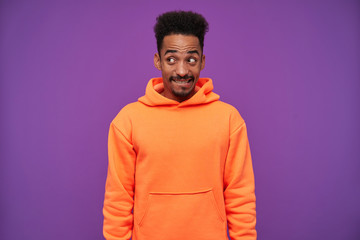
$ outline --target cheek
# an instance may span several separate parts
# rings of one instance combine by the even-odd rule
[[[199,75],[201,70],[201,66],[195,66],[197,67],[193,67],[191,70],[192,74],[195,75]]]
[[[165,77],[167,80],[171,75],[171,73],[165,71],[164,70],[162,74],[164,78]]]
[[[168,79],[172,76],[172,72],[170,70],[166,69],[165,68],[162,72],[162,75],[163,79],[169,80]]]
[[[162,71],[163,75],[170,75],[171,74],[173,70],[171,66],[165,65],[162,66]]]

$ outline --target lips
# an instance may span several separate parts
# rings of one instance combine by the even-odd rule
[[[170,80],[172,82],[179,87],[184,88],[190,88],[192,86],[194,79],[193,77],[189,76],[185,76],[183,77],[171,77]]]
[[[187,79],[183,80],[184,79],[179,80],[175,79],[177,80],[172,80],[175,82],[180,84],[187,83],[191,82],[193,80],[191,79],[185,80]]]
[[[178,83],[188,83],[194,80],[195,79],[191,76],[187,76],[187,75],[183,77],[170,77],[170,81],[172,81]]]
[[[185,88],[190,88],[192,86],[193,82],[193,80],[191,79],[187,80],[175,80],[171,81],[174,82],[172,83],[180,87]]]

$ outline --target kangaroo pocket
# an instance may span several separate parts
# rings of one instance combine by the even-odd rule
[[[192,240],[222,240],[227,239],[226,226],[225,218],[221,213],[215,200],[212,189],[202,190],[203,191],[174,193],[164,192],[153,192],[149,193],[146,207],[143,215],[138,222],[139,235],[139,239],[150,240],[154,239],[159,240],[177,240],[181,239]]]

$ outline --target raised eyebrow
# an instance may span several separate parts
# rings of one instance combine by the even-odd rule
[[[169,53],[176,53],[178,51],[176,50],[167,50],[164,55],[164,56]]]
[[[196,55],[200,56],[199,52],[196,50],[192,50],[187,52],[189,54],[198,54]]]
[[[198,51],[199,50],[190,50],[192,51],[187,51],[188,54],[197,54],[199,57],[200,55]],[[165,51],[164,56],[169,53],[176,53],[179,51],[175,50],[166,50],[166,53]]]

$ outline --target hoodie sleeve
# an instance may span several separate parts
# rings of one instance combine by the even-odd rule
[[[108,138],[108,169],[105,189],[105,193],[103,211],[104,218],[103,225],[103,231],[104,237],[108,240],[129,240],[132,234],[133,222],[133,215],[132,211],[134,202],[133,198],[134,194],[134,178],[136,154],[131,143],[129,133],[131,126],[130,121],[126,120],[118,119],[118,122],[114,120],[110,126]],[[121,111],[119,115],[121,119]]]
[[[230,140],[228,152],[225,165],[224,182],[224,196],[229,233],[231,240],[256,240],[257,236],[257,233],[255,229],[256,221],[255,196],[255,192],[254,177],[250,149],[247,134],[246,124],[237,111],[233,115],[231,121],[232,130],[230,134]]]

